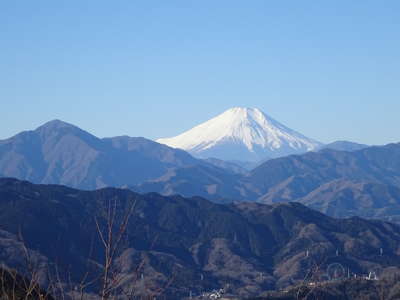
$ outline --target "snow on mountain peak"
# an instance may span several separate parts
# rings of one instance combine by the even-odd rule
[[[306,137],[286,127],[270,117],[257,108],[252,108],[234,107],[211,119],[175,137],[160,139],[156,141],[175,148],[179,148],[185,150],[198,157],[204,158],[213,157],[226,160],[238,160],[255,161],[297,153],[312,151],[322,144]]]

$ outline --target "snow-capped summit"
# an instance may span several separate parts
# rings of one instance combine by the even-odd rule
[[[235,107],[228,110],[214,118],[187,131],[175,137],[158,139],[157,142],[167,145],[171,147],[183,149],[200,158],[207,158],[212,157],[225,160],[252,161],[260,161],[268,158],[272,158],[314,150],[322,144],[311,139],[281,124],[256,108],[249,108]]]

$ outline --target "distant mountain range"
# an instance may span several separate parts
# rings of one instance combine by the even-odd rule
[[[95,281],[84,289],[84,293],[95,293],[99,287],[98,276],[103,270],[104,250],[98,229],[105,231],[110,209],[115,209],[115,225],[111,229],[115,237],[127,210],[134,203],[134,209],[126,227],[126,235],[116,253],[112,271],[121,279],[117,292],[132,290],[138,295],[156,295],[160,293],[168,299],[180,299],[215,289],[225,288],[227,293],[243,297],[257,296],[268,290],[284,288],[303,281],[308,276],[326,276],[331,264],[340,264],[352,274],[366,274],[372,270],[382,269],[400,264],[400,225],[378,221],[368,221],[360,218],[334,219],[297,203],[288,203],[268,205],[253,203],[219,205],[201,198],[163,197],[155,193],[140,195],[127,190],[111,188],[88,192],[55,185],[37,185],[13,179],[2,178],[0,183],[0,260],[4,266],[17,269],[22,276],[27,273],[26,254],[37,268],[39,283],[46,288],[56,271],[59,275],[59,281],[67,291],[75,290],[82,278]]]
[[[138,185],[135,189],[142,192],[156,191],[166,195],[179,194],[188,196],[199,195],[216,201],[229,199],[240,201],[255,201],[267,203],[298,201],[334,216],[349,216],[356,215],[373,218],[385,218],[392,221],[400,222],[400,199],[397,191],[400,187],[400,144],[390,144],[386,146],[365,148],[361,150],[351,152],[326,149],[318,152],[311,152],[301,155],[294,155],[267,161],[247,174],[228,178],[221,176],[214,177],[214,173],[201,170],[195,165],[190,170],[177,169],[169,176]]]
[[[158,139],[157,142],[162,143],[174,148],[178,148],[187,151],[196,157],[203,158],[215,158],[225,160],[235,160],[242,161],[259,162],[266,159],[301,153],[314,150],[322,146],[322,144],[299,133],[283,125],[256,108],[249,108],[235,107],[196,127],[175,137],[169,138]]]
[[[350,142],[337,142],[323,147],[343,150],[323,149],[319,151],[267,160],[255,169],[249,171],[233,162],[229,162],[213,158],[204,160],[195,158],[183,150],[176,149],[142,138],[134,138],[126,136],[100,139],[70,124],[56,120],[45,124],[33,131],[26,131],[6,140],[0,141],[0,173],[4,177],[13,177],[38,183],[62,184],[81,189],[94,189],[109,186],[129,188],[138,192],[156,192],[166,195],[201,196],[217,202],[252,201],[267,203],[298,201],[332,216],[350,216],[357,215],[370,218],[381,218],[400,223],[400,213],[398,193],[400,186],[400,144],[370,147]]]
[[[324,145],[323,145],[317,148],[317,150],[330,149],[340,151],[348,151],[350,152],[364,149],[370,147],[370,146],[362,144],[346,141],[337,141],[332,143]]]

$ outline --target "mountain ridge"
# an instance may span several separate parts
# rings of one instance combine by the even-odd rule
[[[353,142],[349,141],[341,140],[340,141],[336,141],[328,144],[323,145],[316,149],[319,150],[330,149],[340,151],[354,151],[361,150],[372,146]]]
[[[0,174],[4,177],[13,177],[38,183],[62,184],[83,189],[94,189],[108,186],[129,188],[138,192],[157,192],[167,195],[180,194],[187,197],[200,196],[221,203],[237,201],[257,201],[267,203],[298,201],[334,216],[352,216],[356,214],[367,218],[379,218],[400,222],[400,208],[396,200],[397,190],[400,186],[400,144],[389,144],[385,146],[375,146],[352,151],[342,151],[327,149],[268,160],[253,170],[247,171],[233,164],[215,159],[207,160],[199,160],[182,150],[173,148],[142,138],[124,136],[100,139],[73,125],[57,120],[47,123],[32,131],[24,131],[9,139],[0,141]],[[380,199],[377,191],[384,191],[384,197]]]
[[[297,203],[283,203],[268,205],[258,203],[216,204],[200,197],[184,198],[179,196],[165,197],[155,193],[141,195],[125,189],[107,188],[94,191],[82,191],[59,185],[40,185],[3,177],[0,181],[0,259],[8,268],[16,268],[21,274],[25,275],[23,250],[17,237],[22,235],[29,254],[41,262],[44,275],[57,263],[61,280],[81,280],[83,274],[90,270],[89,279],[99,272],[104,261],[103,247],[100,237],[96,235],[96,222],[102,229],[107,223],[107,210],[112,202],[116,210],[117,221],[125,214],[127,209],[134,203],[134,210],[127,226],[126,237],[118,252],[114,271],[128,279],[122,282],[123,287],[135,290],[140,295],[165,285],[164,296],[168,299],[181,299],[189,296],[191,290],[196,295],[229,285],[229,292],[239,297],[256,296],[267,290],[280,289],[303,281],[307,273],[318,263],[324,271],[333,263],[342,264],[356,274],[365,274],[372,269],[389,267],[400,263],[400,226],[387,222],[366,220],[359,218],[335,219]],[[143,279],[134,279],[139,265]],[[44,288],[49,279],[43,276],[40,283]],[[94,292],[97,285],[92,285],[86,292]],[[383,255],[379,254],[382,247]]]
[[[219,177],[217,181],[206,173],[199,173],[195,166],[191,174],[180,169],[176,170],[170,177],[151,182],[146,182],[137,187],[137,191],[144,192],[155,191],[167,195],[180,194],[186,196],[193,196],[191,190],[196,191],[197,195],[216,201],[225,201],[229,199],[233,201],[256,201],[269,204],[283,202],[299,201],[311,207],[335,216],[347,217],[357,215],[369,218],[379,218],[400,222],[400,201],[396,200],[397,191],[400,187],[400,143],[381,146],[375,146],[355,151],[340,151],[328,149],[269,160],[246,174],[235,178],[227,178]],[[385,196],[380,200],[378,191],[383,191]],[[206,189],[213,185],[213,190]],[[373,209],[380,206],[379,210]]]
[[[22,132],[5,140],[0,140],[0,175],[28,180],[38,183],[57,183],[85,189],[93,189],[106,186],[122,186],[128,184],[135,184],[161,176],[171,168],[199,164],[206,164],[206,162],[195,159],[190,154],[178,149],[173,149],[169,147],[144,138],[121,137],[105,138],[101,139],[71,124],[58,120],[54,120],[46,123],[34,130]]]

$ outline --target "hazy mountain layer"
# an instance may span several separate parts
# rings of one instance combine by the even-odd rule
[[[370,146],[363,144],[356,143],[348,141],[338,141],[321,146],[316,150],[329,149],[340,151],[355,151],[364,149],[370,147]]]
[[[389,144],[389,145],[378,147],[372,147],[357,151],[351,152],[343,151],[325,150],[315,153],[313,152],[298,156],[291,156],[268,161],[255,169],[251,173],[245,180],[257,190],[263,195],[258,199],[269,202],[283,201],[297,199],[306,195],[323,184],[339,179],[368,181],[396,186],[400,186],[400,144]]]
[[[120,186],[140,183],[163,175],[171,168],[206,163],[195,159],[184,151],[168,147],[143,138],[133,138],[125,136],[112,138],[100,139],[70,124],[56,120],[47,123],[33,131],[26,131],[6,140],[0,141],[0,172],[3,176],[14,177],[38,183],[46,183],[63,184],[73,187],[88,189],[93,189],[106,186]]]
[[[357,215],[372,218],[384,218],[394,221],[400,221],[400,201],[397,191],[400,187],[400,144],[391,144],[386,146],[376,147],[371,147],[352,152],[344,151],[324,150],[317,152],[312,152],[302,155],[296,155],[270,160],[251,171],[248,175],[232,177],[228,180],[223,176],[213,177],[214,173],[201,172],[198,167],[194,167],[190,170],[177,169],[171,176],[161,178],[154,182],[141,184],[136,190],[145,192],[154,191],[166,194],[181,194],[187,196],[200,195],[217,201],[221,199],[256,201],[267,203],[298,201],[324,212],[333,216],[350,216]],[[215,189],[206,188],[211,186]]]

